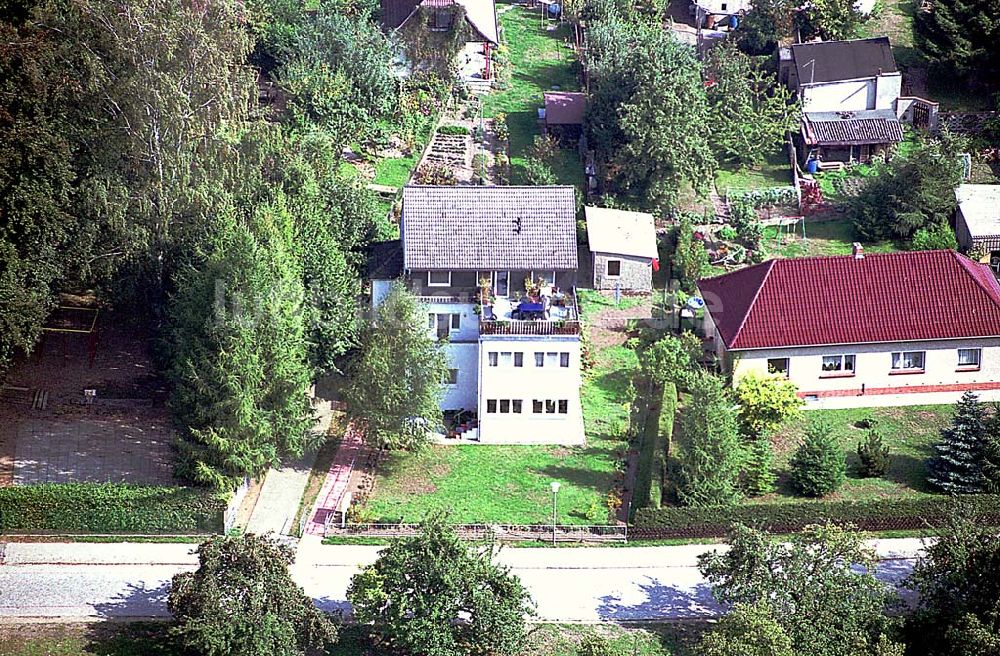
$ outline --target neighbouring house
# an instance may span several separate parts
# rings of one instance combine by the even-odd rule
[[[690,10],[697,27],[712,30],[723,28],[733,28],[737,26],[741,15],[750,9],[750,0],[692,0]]]
[[[491,54],[500,41],[495,0],[381,0],[381,24],[387,32],[397,31],[423,16],[427,22],[424,28],[431,32],[449,32],[455,29],[468,28],[468,39],[458,56],[459,78],[474,87],[481,84],[484,90],[490,87],[493,76]],[[456,26],[454,22],[457,8],[464,14],[464,26]]]
[[[958,187],[955,192],[958,205],[956,216],[956,235],[960,250],[988,265],[996,274],[1000,275],[1000,185],[964,184]]]
[[[449,376],[441,408],[451,417],[461,411],[476,413],[474,428],[466,435],[487,443],[545,443],[580,444],[584,439],[580,392],[580,327],[576,299],[577,272],[576,203],[573,186],[428,186],[408,185],[403,189],[400,240],[378,245],[372,255],[384,259],[370,268],[374,306],[384,298],[394,280],[401,280],[427,306],[427,329],[442,341],[449,361]]]
[[[808,159],[839,162],[868,162],[874,155],[884,154],[903,139],[898,110],[902,86],[902,78],[893,56],[888,37],[796,44],[779,50],[779,79],[796,93],[801,103],[803,114],[798,140],[802,146],[803,163]]]
[[[557,137],[577,140],[581,137],[587,105],[587,94],[582,92],[570,92],[555,91],[544,93],[544,109],[540,116],[545,132],[552,134]]]
[[[954,251],[942,250],[865,255],[858,244],[853,255],[772,260],[699,282],[706,306],[704,326],[708,347],[736,382],[751,371],[782,373],[797,385],[800,397],[817,402],[834,396],[841,407],[861,407],[887,404],[886,395],[896,395],[891,404],[948,403],[963,392],[1000,390],[1000,285],[988,267]]]
[[[647,292],[652,290],[652,275],[654,268],[658,269],[659,263],[654,221],[652,214],[586,206],[585,213],[589,248],[592,254],[593,288],[603,290],[616,289]]]

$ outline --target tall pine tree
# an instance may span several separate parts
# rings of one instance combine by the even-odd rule
[[[970,78],[975,77],[977,82],[995,85],[997,76],[1000,72],[1000,21],[995,20],[1000,10],[1000,0],[935,0],[930,11],[917,12],[914,22],[917,45],[923,55],[933,64],[964,77]]]
[[[984,485],[984,481],[981,464],[986,426],[985,412],[976,395],[967,391],[957,403],[952,424],[941,431],[941,442],[935,446],[935,454],[930,461],[928,481],[932,486],[946,493],[958,494],[982,492]]]
[[[734,403],[722,380],[715,375],[703,374],[691,380],[690,396],[681,413],[678,461],[677,494],[683,505],[704,507],[732,505],[740,500],[739,479],[744,459],[744,447],[738,433],[738,427]]]

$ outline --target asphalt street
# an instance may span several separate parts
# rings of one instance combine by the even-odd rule
[[[566,548],[555,549],[507,548],[499,556],[524,582],[537,604],[538,620],[555,622],[648,621],[715,617],[721,612],[696,567],[697,555],[720,545],[691,545],[668,547]],[[7,543],[0,571],[0,620],[19,621],[29,618],[77,619],[161,617],[167,615],[166,598],[172,576],[197,567],[191,544],[22,544]],[[321,546],[318,542],[302,543],[292,575],[323,610],[349,611],[345,593],[351,576],[376,557],[379,548],[366,546]],[[919,540],[886,540],[873,543],[882,559],[878,576],[896,584],[908,574],[921,545]]]

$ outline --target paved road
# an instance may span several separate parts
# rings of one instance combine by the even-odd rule
[[[661,620],[716,616],[720,612],[696,567],[696,555],[719,546],[696,545],[675,547],[546,549],[508,548],[500,556],[522,580],[537,603],[540,620],[570,622]],[[190,545],[145,544],[105,545],[25,545],[7,544],[4,563],[0,568],[0,619],[47,618],[126,618],[166,616],[165,600],[171,576],[196,567]],[[363,546],[322,546],[312,541],[302,545],[292,574],[322,609],[347,610],[345,594],[350,577],[363,565],[375,559],[378,548]],[[873,543],[883,558],[879,576],[896,583],[908,573],[921,544],[915,540],[889,540]]]

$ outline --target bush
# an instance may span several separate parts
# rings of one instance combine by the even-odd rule
[[[0,488],[0,528],[5,532],[59,532],[74,533],[189,534],[222,533],[226,502],[222,495],[202,488],[155,486],[139,486],[109,483],[94,484],[70,483],[6,487]]]
[[[830,494],[838,489],[846,479],[846,464],[843,452],[833,436],[831,427],[827,422],[815,421],[808,426],[804,442],[791,459],[791,480],[794,487],[803,495],[820,497]]]
[[[464,135],[468,135],[470,131],[467,127],[459,125],[449,124],[440,126],[437,131],[439,134],[446,135],[454,135],[459,136]]]
[[[633,528],[629,532],[630,539],[723,538],[734,524],[742,524],[777,534],[785,534],[797,532],[807,525],[821,523],[852,524],[865,531],[907,530],[926,529],[927,525],[940,526],[954,510],[949,496],[928,495],[915,498],[889,499],[871,499],[859,501],[806,501],[795,503],[752,504],[729,507],[700,508],[680,507],[644,508],[636,511]],[[963,501],[969,504],[984,517],[984,521],[993,526],[1000,525],[1000,495],[983,494],[963,497]]]
[[[955,234],[949,224],[945,220],[930,226],[918,229],[914,234],[909,245],[909,250],[939,250],[948,249],[955,250],[958,246]]]
[[[509,139],[509,128],[505,113],[497,113],[493,120],[493,131],[498,142],[503,143]]]
[[[663,390],[659,411],[648,411],[645,423],[640,434],[639,454],[633,503],[634,508],[648,507],[659,508],[661,504],[665,479],[667,453],[672,436],[674,416],[676,412],[677,394],[675,386],[668,382]]]
[[[524,173],[527,184],[539,186],[554,185],[557,181],[554,173],[549,165],[543,161],[533,157],[527,157],[524,163]]]
[[[857,451],[860,462],[860,474],[862,478],[875,478],[883,476],[888,470],[891,462],[888,446],[885,445],[881,435],[877,428],[871,427],[868,432],[865,440],[858,444]]]

